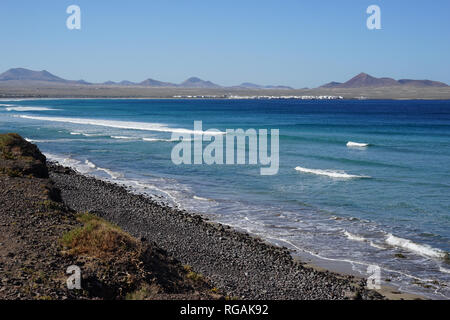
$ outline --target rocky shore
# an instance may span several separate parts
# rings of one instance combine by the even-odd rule
[[[271,245],[261,240],[219,224],[210,222],[199,216],[163,205],[145,196],[131,193],[124,187],[79,174],[72,170],[51,163],[49,167],[50,177],[60,191],[63,201],[71,208],[80,212],[88,211],[116,224],[131,234],[151,243],[156,243],[173,257],[193,267],[195,271],[204,275],[227,296],[242,299],[384,299],[376,291],[367,290],[365,280],[308,267],[293,259],[288,250]]]
[[[365,280],[309,267],[293,259],[288,250],[271,245],[261,240],[219,224],[210,222],[200,216],[166,206],[151,198],[133,193],[121,186],[83,175],[54,163],[48,163],[37,147],[15,134],[0,135],[0,299],[251,299],[384,299],[381,295],[365,288]],[[70,291],[67,287],[67,266],[80,266],[82,276],[82,289]]]
[[[59,191],[49,177],[45,158],[36,146],[31,144],[15,134],[0,134],[0,300],[54,300],[77,299],[224,299],[206,278],[194,272],[190,266],[183,265],[155,244],[133,237],[117,226],[92,214],[72,210],[63,203]],[[81,289],[68,289],[67,280],[70,275],[66,273],[68,266],[78,266],[81,271]]]

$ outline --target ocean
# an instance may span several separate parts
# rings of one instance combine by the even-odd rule
[[[4,100],[0,101],[0,132],[17,132],[39,147],[49,159],[74,168],[80,172],[128,186],[135,192],[147,194],[170,205],[202,214],[211,219],[264,238],[268,241],[291,249],[293,254],[319,265],[337,269],[346,268],[356,274],[366,275],[369,265],[380,266],[382,284],[395,286],[404,291],[421,294],[431,298],[450,298],[450,120],[450,101],[329,100],[181,100],[114,100],[110,99]],[[224,132],[228,129],[279,129],[279,172],[275,175],[260,175],[260,165],[175,165],[171,160],[171,152],[177,142],[171,140],[171,132],[192,133],[195,120],[203,123],[203,130],[214,128]]]

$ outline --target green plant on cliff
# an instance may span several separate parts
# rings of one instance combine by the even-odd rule
[[[119,255],[122,253],[133,251],[137,249],[139,245],[136,239],[135,239],[118,227],[96,216],[88,213],[78,215],[77,220],[83,223],[83,225],[64,234],[61,240],[62,245],[68,249],[68,253],[78,255],[82,255],[84,254],[89,256],[106,258],[110,256]]]

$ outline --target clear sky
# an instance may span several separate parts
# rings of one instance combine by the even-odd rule
[[[12,67],[24,67],[36,70],[47,70],[61,77],[75,80],[82,79],[93,82],[128,80],[139,81],[149,78],[179,83],[192,75],[224,85],[234,85],[243,82],[290,85],[297,88],[318,86],[329,81],[345,81],[361,71],[380,77],[428,79],[450,82],[450,0],[324,0],[320,1],[286,0],[127,0],[27,0],[0,0],[0,73]],[[81,30],[67,30],[66,25],[66,8],[73,3],[81,7]],[[368,30],[366,26],[367,7],[373,4],[380,6],[382,30]]]

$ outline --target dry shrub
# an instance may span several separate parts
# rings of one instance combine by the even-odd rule
[[[68,253],[76,255],[87,255],[93,257],[105,258],[127,253],[131,251],[135,251],[139,246],[138,242],[127,233],[122,230],[118,227],[100,218],[88,213],[86,213],[79,216],[78,220],[83,223],[83,226],[70,231],[63,236],[62,241],[63,246],[68,249]]]

